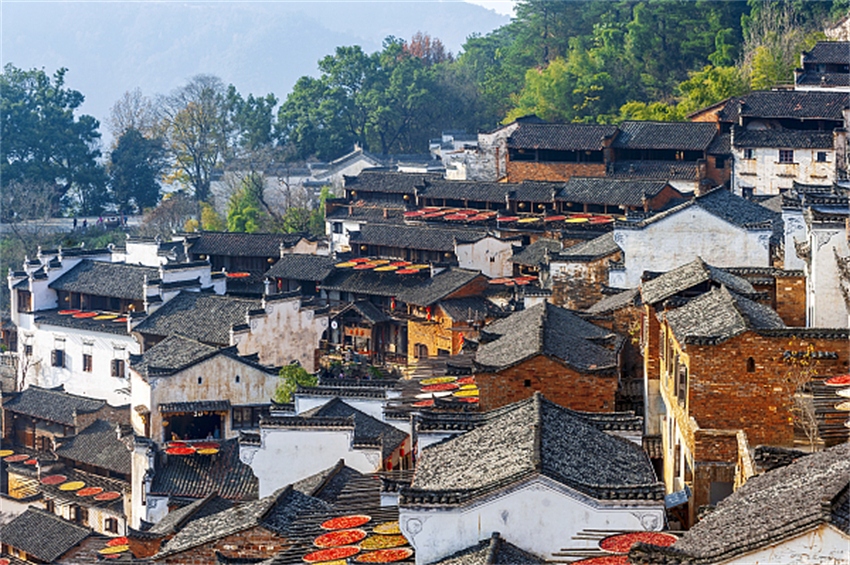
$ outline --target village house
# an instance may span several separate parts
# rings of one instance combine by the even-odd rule
[[[294,415],[275,415],[262,419],[257,433],[243,434],[240,441],[240,457],[253,471],[259,480],[261,496],[327,468],[341,459],[345,459],[345,464],[361,473],[411,468],[411,440],[408,434],[355,408],[337,397],[319,406]]]
[[[614,230],[614,240],[623,252],[623,263],[609,266],[609,286],[616,288],[637,288],[645,271],[665,272],[700,257],[711,264],[720,267],[772,267],[781,241],[781,215],[761,205],[742,198],[721,187],[696,197],[692,200],[640,221],[616,223]]]
[[[749,129],[732,126],[731,141],[734,159],[734,172],[732,189],[735,193],[746,197],[778,194],[793,187],[795,182],[805,184],[830,184],[836,179],[836,167],[835,134],[831,131],[771,129]]]
[[[647,565],[688,562],[697,565],[749,565],[755,563],[786,565],[805,563],[824,565],[846,561],[850,556],[850,525],[848,521],[848,476],[850,472],[850,444],[845,444],[817,453],[806,455],[786,465],[749,480],[682,536],[671,548],[641,545],[630,552],[630,562]]]
[[[112,261],[122,256],[111,249],[85,251],[56,249],[51,251],[40,250],[38,258],[28,261],[24,271],[9,273],[9,285],[12,292],[12,318],[20,330],[18,349],[18,388],[30,383],[50,387],[64,385],[69,392],[105,399],[116,405],[129,401],[127,360],[129,355],[140,353],[140,346],[130,332],[140,316],[152,312],[181,292],[197,293],[203,289],[217,293],[224,293],[224,279],[213,275],[207,262],[158,263],[148,266]]]
[[[303,296],[309,297],[326,298],[321,292],[319,286],[332,272],[334,265],[340,261],[330,256],[323,256],[303,254],[287,254],[272,265],[265,275],[277,293],[287,293],[298,291]]]
[[[802,91],[835,91],[850,92],[850,41],[818,41],[811,50],[801,53],[801,67],[795,70],[795,90]]]
[[[553,401],[571,409],[598,412],[614,412],[620,380],[620,355],[623,343],[623,337],[584,320],[566,309],[544,302],[489,324],[481,330],[481,342],[475,355],[475,380],[479,388],[481,410],[491,410],[529,397],[540,391]]]
[[[578,310],[591,306],[602,298],[604,288],[609,284],[609,267],[611,263],[622,263],[623,251],[615,241],[612,231],[593,239],[564,249],[557,253],[548,255],[548,269],[553,293],[552,302],[557,305]]]
[[[328,327],[328,313],[326,308],[304,302],[298,292],[264,295],[258,299],[203,293],[182,292],[155,312],[138,320],[133,330],[144,352],[168,336],[178,335],[217,347],[235,347],[240,355],[257,355],[260,364],[276,366],[289,365],[294,359],[311,372],[316,370],[315,357],[323,335]]]
[[[479,295],[488,287],[487,279],[480,272],[456,268],[439,268],[423,269],[416,273],[401,274],[339,267],[320,285],[333,308],[366,301],[392,319],[388,320],[364,304],[357,306],[369,309],[366,315],[362,314],[344,327],[336,319],[337,327],[330,326],[328,340],[330,344],[348,346],[378,362],[398,360],[406,363],[419,357],[437,355],[442,349],[450,354],[458,349],[460,337],[452,326],[433,323],[437,303]],[[410,340],[410,327],[420,323],[428,324],[428,344]],[[428,345],[432,342],[440,346],[434,350]],[[373,328],[379,324],[383,329],[376,333]]]
[[[684,282],[675,294],[685,303],[677,308],[659,287],[675,286],[675,277],[668,277],[664,284],[646,285],[642,291],[647,310],[643,335],[647,382],[647,421],[658,417],[659,396],[663,404],[659,425],[664,447],[664,479],[669,492],[681,491],[687,484],[694,493],[687,509],[686,524],[694,524],[697,509],[702,505],[714,504],[732,492],[739,445],[743,441],[755,445],[792,446],[795,438],[795,395],[806,373],[794,362],[804,355],[820,374],[846,371],[848,330],[787,328],[776,312],[735,292],[721,280],[721,285],[688,300],[685,287],[696,288]],[[651,381],[657,373],[659,381],[657,392]]]
[[[399,521],[402,532],[415,549],[417,565],[431,563],[475,545],[498,530],[503,539],[532,554],[551,559],[583,529],[594,528],[606,530],[658,530],[664,526],[663,491],[643,450],[630,441],[609,435],[588,421],[538,394],[507,407],[482,426],[424,449],[411,485],[400,490]]]
[[[97,551],[104,548],[107,540],[94,534],[91,529],[71,523],[49,512],[35,508],[29,507],[22,513],[3,525],[0,558],[14,565],[25,563],[59,563],[71,565],[85,565],[97,562],[99,558]]]
[[[174,334],[131,360],[132,423],[135,433],[163,445],[170,440],[190,440],[223,439],[235,437],[240,429],[256,429],[261,415],[267,414],[278,383],[278,368],[261,365],[252,357],[240,356],[235,347],[218,348]]]

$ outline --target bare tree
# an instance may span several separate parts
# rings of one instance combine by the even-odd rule
[[[198,202],[186,195],[176,194],[162,201],[158,206],[147,213],[144,218],[139,230],[140,235],[148,237],[168,237],[174,233],[183,231],[188,221],[199,217]]]
[[[811,385],[812,378],[816,375],[819,363],[814,354],[814,346],[809,343],[800,343],[801,351],[787,352],[784,357],[788,368],[786,379],[793,391],[792,404],[791,409],[795,427],[803,433],[809,443],[810,450],[814,452],[815,446],[819,439],[819,431]]]
[[[156,114],[152,100],[143,94],[139,87],[131,91],[126,91],[122,96],[112,107],[110,114],[105,121],[115,143],[128,129],[135,129],[148,138],[153,137],[156,123]]]
[[[165,139],[167,147],[173,159],[174,173],[173,178],[191,187],[197,200],[206,201],[210,196],[210,186],[214,169],[220,166],[228,156],[231,133],[226,110],[226,88],[220,78],[209,75],[198,75],[191,79],[186,85],[159,99],[157,105],[159,134]]]

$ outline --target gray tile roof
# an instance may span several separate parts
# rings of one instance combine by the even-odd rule
[[[131,300],[144,300],[144,295],[143,287],[145,278],[152,281],[160,278],[159,269],[121,263],[110,263],[101,261],[83,260],[82,261],[48,285],[51,289]]]
[[[633,206],[642,206],[645,199],[651,199],[660,193],[669,183],[664,180],[631,180],[607,178],[577,177],[571,177],[556,199],[573,202],[614,205]]]
[[[190,253],[194,255],[202,254],[209,255],[258,257],[275,258],[280,257],[280,248],[282,244],[284,248],[292,247],[307,235],[302,233],[285,234],[240,233],[230,232],[202,232],[198,234],[184,234],[190,244]]]
[[[557,359],[578,371],[596,371],[611,370],[617,366],[617,351],[622,344],[622,337],[584,320],[566,309],[544,302],[490,324],[483,329],[483,337],[498,337],[479,346],[474,361],[484,370],[500,370],[517,364],[536,355],[546,355]],[[606,344],[613,345],[610,349],[602,346]]]
[[[356,310],[363,317],[374,324],[392,321],[392,318],[370,302],[366,300],[359,300],[351,303],[350,307]]]
[[[325,220],[344,220],[361,221],[377,223],[393,223],[400,224],[404,223],[404,215],[405,209],[400,207],[375,206],[368,203],[360,202],[356,205],[348,206],[344,205],[336,207],[333,211],[326,213]]]
[[[127,475],[131,474],[131,450],[125,442],[118,438],[115,424],[98,419],[81,431],[76,436],[61,441],[60,445],[55,452],[59,457],[66,458],[78,463],[88,465]]]
[[[212,493],[205,497],[180,508],[172,510],[163,518],[148,530],[149,533],[167,535],[172,534],[180,530],[192,521],[214,514],[224,511],[233,507],[233,503],[230,501],[221,497],[216,493]]]
[[[171,335],[146,351],[143,355],[131,357],[131,367],[145,377],[163,376],[171,374],[217,354],[221,349],[200,342],[177,335]]]
[[[813,70],[809,72],[804,72],[797,77],[796,84],[802,86],[842,87],[850,86],[850,73],[844,72],[818,72]]]
[[[668,324],[680,342],[710,344],[720,343],[749,330],[762,329],[780,329],[786,327],[777,313],[769,308],[729,291],[724,285],[712,290],[665,314]]]
[[[663,122],[641,121],[626,121],[619,125],[620,132],[615,139],[613,147],[617,148],[638,149],[670,149],[704,151],[708,148],[717,133],[717,128],[715,124],[708,122]]]
[[[32,385],[23,391],[9,395],[4,394],[3,410],[69,426],[74,426],[75,420],[75,414],[93,413],[108,405],[105,400],[99,400],[64,392],[61,387],[53,390]]]
[[[688,531],[669,549],[643,545],[632,551],[632,556],[663,558],[667,556],[696,565],[720,563],[793,538],[820,525],[830,523],[846,534],[850,534],[847,518],[848,485],[850,481],[850,444],[845,443],[820,452],[807,455],[788,465],[752,478],[726,499]]]
[[[329,504],[336,503],[340,495],[352,480],[364,477],[361,473],[345,465],[344,459],[341,459],[336,465],[292,484],[293,489],[311,497],[317,498]]]
[[[449,268],[431,277],[427,271],[421,274],[411,275],[398,275],[393,272],[379,273],[370,270],[360,271],[349,269],[338,269],[319,287],[328,290],[334,290],[362,295],[393,297],[406,303],[422,306],[431,305],[459,290],[480,276],[480,272],[456,268]]]
[[[736,148],[774,148],[797,149],[833,149],[834,145],[833,132],[800,130],[780,130],[776,129],[766,130],[749,130],[741,128],[734,128],[733,137],[733,143]]]
[[[428,181],[420,192],[423,197],[428,198],[459,200],[467,200],[489,202],[504,204],[508,193],[518,184],[511,184],[495,182],[475,181],[459,181],[439,179],[434,179]]]
[[[75,318],[71,315],[61,315],[58,309],[44,310],[35,312],[35,322],[40,325],[45,325],[72,328],[87,332],[94,332],[121,335],[125,336],[129,335],[126,322],[122,323],[117,323],[112,320],[96,320],[93,318]]]
[[[497,316],[502,314],[501,310],[493,303],[482,296],[469,296],[471,297],[458,298],[440,301],[439,306],[456,322],[464,322],[471,319],[474,321],[482,321],[488,318]]]
[[[731,153],[731,135],[727,133],[723,134],[718,134],[707,149],[707,153],[714,155],[727,155]]]
[[[802,62],[805,64],[809,63],[814,64],[820,63],[829,64],[850,65],[850,41],[819,41],[807,52],[803,52]]]
[[[221,442],[220,450],[216,457],[205,455],[168,456],[156,469],[151,486],[151,495],[165,495],[184,498],[203,498],[214,492],[227,499],[235,501],[256,500],[258,491],[258,482],[249,465],[244,464],[239,458],[239,447],[237,438]]]
[[[630,289],[619,293],[607,296],[602,299],[585,310],[585,313],[592,315],[600,315],[609,313],[626,307],[640,305],[639,289]]]
[[[794,118],[802,120],[810,120],[823,119],[835,121],[843,121],[842,110],[850,104],[850,93],[842,92],[826,92],[783,90],[773,90],[771,91],[758,91],[729,99],[718,113],[719,120],[727,122],[738,123],[740,116],[758,118]]]
[[[52,563],[86,539],[93,532],[88,528],[82,527],[61,518],[52,513],[29,506],[24,512],[2,526],[2,544],[8,545],[25,552],[29,555],[44,562]]]
[[[230,328],[234,325],[246,323],[246,311],[261,308],[261,301],[200,292],[183,291],[151,314],[134,328],[136,332],[161,336],[179,335],[205,343],[228,346],[230,342]]]
[[[755,295],[756,291],[746,279],[727,272],[722,269],[709,265],[699,257],[693,261],[645,282],[641,285],[641,294],[643,302],[647,304],[655,304],[675,295],[692,289],[700,285],[718,286],[723,285],[739,294],[747,296]]]
[[[774,212],[765,207],[736,195],[721,187],[710,191],[689,201],[634,224],[626,223],[617,224],[617,229],[639,229],[673,215],[692,206],[698,206],[710,213],[732,224],[746,229],[754,227],[762,229],[766,226],[772,226],[775,231],[781,224],[781,215]]]
[[[640,446],[618,437],[607,434],[570,411],[551,402],[536,393],[533,397],[510,405],[484,425],[459,436],[424,448],[410,488],[402,489],[400,505],[456,504],[509,486],[541,474],[595,499],[633,499],[658,500],[663,498],[664,489],[657,479],[647,456]]]
[[[454,252],[455,242],[462,243],[475,242],[487,236],[487,232],[482,230],[473,230],[438,228],[384,224],[363,224],[359,232],[351,232],[350,239],[352,246],[356,244],[364,244],[395,248],[448,252]]]
[[[263,527],[279,534],[285,534],[287,529],[299,514],[307,512],[315,512],[329,509],[328,505],[322,501],[305,495],[288,485],[268,497],[236,506],[191,522],[184,527],[164,545],[154,559],[161,559],[240,532],[255,527]]]
[[[433,565],[544,565],[545,560],[523,550],[501,538],[498,532],[494,532],[490,539],[486,539],[471,547],[460,551],[431,564]]]
[[[374,418],[355,408],[338,398],[334,398],[323,405],[304,412],[289,420],[285,417],[279,418],[277,423],[288,423],[297,424],[304,420],[306,425],[310,426],[309,420],[333,419],[346,420],[352,420],[354,429],[353,445],[381,446],[383,457],[388,457],[406,440],[407,434],[392,426]],[[267,419],[270,423],[274,424],[273,419]]]
[[[314,281],[322,281],[330,274],[336,261],[334,257],[302,254],[286,254],[273,265],[265,274],[266,277],[295,280]]]
[[[562,250],[557,256],[553,256],[551,260],[560,261],[590,261],[613,255],[621,251],[620,247],[614,242],[613,232],[609,232],[593,239]]]
[[[675,180],[694,181],[699,179],[698,163],[691,161],[636,160],[630,161],[616,161],[608,165],[608,178],[623,179]]]
[[[345,176],[345,190],[398,194],[408,194],[413,195],[416,187],[421,187],[429,180],[438,180],[443,175],[436,173],[417,174],[409,173],[402,173],[384,170],[373,170],[365,169],[356,177]]]
[[[515,251],[511,259],[513,263],[528,266],[537,267],[542,263],[548,263],[547,257],[555,256],[561,251],[562,245],[560,241],[544,238],[540,238],[532,244]]]
[[[602,150],[604,140],[617,134],[618,130],[616,126],[608,125],[521,123],[508,140],[508,146],[512,148],[559,150]]]

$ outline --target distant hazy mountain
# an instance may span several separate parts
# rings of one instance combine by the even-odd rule
[[[360,44],[368,53],[380,48],[383,38],[390,35],[408,39],[419,30],[441,39],[455,54],[470,34],[488,32],[507,22],[508,17],[475,5],[459,2],[422,1],[418,2],[117,2],[0,2],[0,61],[24,68],[42,67],[50,73],[63,66],[68,68],[67,84],[87,96],[82,111],[103,120],[114,102],[126,91],[139,86],[146,95],[165,93],[184,83],[185,79],[199,73],[217,74],[227,83],[233,83],[243,95],[273,93],[282,100],[300,75],[316,75],[316,62],[339,45]]]

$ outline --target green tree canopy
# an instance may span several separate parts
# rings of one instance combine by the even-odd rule
[[[160,138],[148,139],[137,129],[130,127],[120,136],[115,147],[111,154],[108,168],[113,199],[121,213],[139,211],[156,206],[159,200],[160,186],[160,178],[166,164],[163,143]]]
[[[236,232],[254,233],[266,230],[271,220],[262,203],[262,194],[265,183],[264,177],[258,173],[251,173],[244,178],[240,189],[232,195],[228,205],[227,220],[227,231]]]
[[[279,381],[275,392],[274,401],[278,403],[287,403],[292,402],[293,396],[298,386],[307,387],[316,386],[318,382],[317,377],[307,372],[300,364],[293,363],[282,368],[279,374]]]
[[[99,148],[99,121],[88,115],[75,116],[75,112],[85,100],[81,92],[64,87],[66,68],[59,69],[51,78],[42,70],[34,69],[27,71],[17,68],[10,63],[5,66],[0,78],[0,175],[3,185],[11,181],[48,183],[54,187],[53,212],[58,212],[62,204],[86,214],[98,214],[106,202],[105,173],[97,161],[101,155]]]

